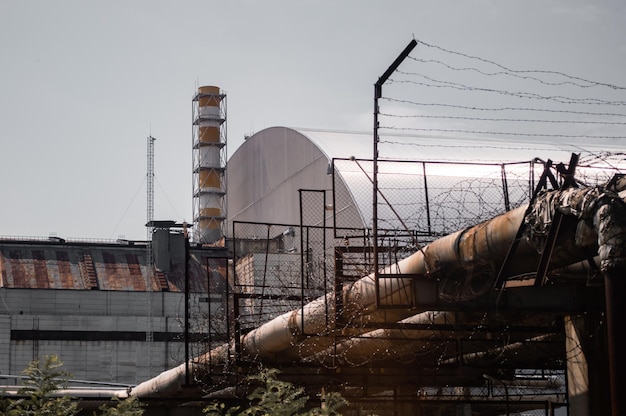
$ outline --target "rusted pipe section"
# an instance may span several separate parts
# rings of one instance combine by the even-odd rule
[[[519,208],[477,226],[463,230],[437,240],[430,245],[380,272],[384,280],[384,274],[419,274],[428,275],[448,270],[449,266],[473,269],[479,269],[478,264],[488,264],[490,270],[506,255],[506,245],[515,234],[523,218],[524,208]],[[328,334],[326,315],[327,311],[332,318],[334,314],[334,294],[328,294],[306,305],[301,309],[285,313],[243,336],[241,340],[241,348],[244,356],[261,356],[270,357],[298,343],[302,335]],[[364,315],[381,315],[372,318],[387,322],[395,322],[416,314],[412,310],[376,311],[376,293],[374,276],[371,274],[345,287],[343,292],[344,314],[348,319]],[[413,292],[412,279],[389,278],[380,288],[379,293],[384,303],[393,303],[396,299],[402,301],[407,292]],[[307,353],[312,354],[317,352],[310,348]],[[318,352],[325,346],[319,345]],[[533,249],[527,251],[534,254]]]
[[[454,353],[454,358],[442,360],[445,355],[444,351],[449,347],[446,340],[456,343],[457,337],[448,329],[440,329],[441,325],[452,326],[478,322],[470,320],[464,323],[466,317],[458,317],[455,313],[447,311],[427,311],[402,320],[398,324],[406,324],[407,329],[387,328],[382,328],[351,338],[339,343],[332,347],[303,359],[304,362],[321,364],[325,367],[330,368],[337,366],[358,365],[388,358],[407,356],[413,354],[425,355],[431,353],[437,353],[440,364],[455,364],[460,358],[464,363],[483,357],[496,356],[519,349],[526,348],[534,342],[546,341],[557,337],[557,334],[547,334],[531,338],[525,341],[516,342],[493,350],[466,351],[461,358]],[[517,324],[531,326],[545,324],[544,319],[540,317]],[[419,325],[425,329],[413,329],[410,325]]]
[[[538,197],[525,219],[526,206],[522,206],[493,219],[437,240],[418,252],[381,272],[383,280],[385,274],[420,274],[437,278],[444,283],[442,295],[464,301],[480,295],[491,288],[491,284],[522,222],[526,221],[529,231],[527,241],[519,244],[511,263],[515,272],[521,274],[536,270],[540,242],[549,228],[553,214],[558,210],[567,216],[573,216],[579,221],[576,234],[596,232],[601,269],[606,273],[626,266],[624,242],[626,216],[622,199],[613,191],[602,187],[546,192]],[[243,357],[263,357],[271,360],[279,353],[296,345],[307,335],[325,334],[330,336],[334,321],[328,329],[326,315],[334,316],[334,294],[330,293],[317,299],[300,309],[283,314],[241,337],[241,352]],[[389,315],[376,310],[376,287],[373,275],[369,275],[343,289],[344,315],[353,318],[362,315],[374,315],[383,321],[395,322],[413,315],[415,311],[405,310]],[[170,397],[183,394],[184,370],[179,366],[137,386],[130,394],[140,397]],[[589,238],[555,251],[552,267],[561,267],[584,260],[588,253]],[[380,287],[380,296],[387,304],[413,290],[412,279],[389,278]],[[192,371],[202,371],[206,364],[220,365],[227,362],[228,345],[223,345],[189,363]],[[306,349],[306,355],[312,355],[324,350],[327,346],[324,342]],[[621,372],[615,377],[624,377],[623,362]],[[623,380],[618,379],[618,386],[623,386]]]
[[[372,331],[347,340],[325,350],[304,358],[303,362],[320,364],[327,368],[332,368],[336,366],[353,365],[359,365],[373,360],[405,355],[431,343],[430,338],[449,336],[449,331],[434,329],[428,329],[419,331],[408,329],[408,330],[383,328]],[[398,323],[410,325],[454,325],[456,321],[454,313],[450,312],[442,312],[428,311],[403,319]]]
[[[267,359],[274,359],[276,354],[297,344],[305,334],[318,334],[327,332],[326,317],[327,310],[334,317],[334,294],[330,293],[306,304],[303,308],[285,313],[242,336],[240,342],[242,358],[263,357]],[[151,379],[141,383],[132,389],[131,394],[140,398],[177,397],[189,395],[192,391],[185,388],[185,363],[166,371]],[[369,275],[351,285],[344,290],[345,302],[350,304],[354,309],[366,313],[375,307],[373,275]],[[228,343],[217,348],[192,360],[188,364],[190,373],[195,374],[202,373],[210,362],[214,366],[224,365],[227,361],[229,350]],[[394,279],[389,285],[385,285],[385,290],[381,292],[381,296],[388,297],[394,296],[394,292],[404,291],[411,285],[411,279]],[[393,271],[397,268],[405,273],[415,273],[415,263],[408,258],[395,265]],[[404,310],[400,316],[396,321],[413,313]],[[386,268],[383,273],[392,273],[392,269]],[[325,344],[315,350],[326,348]]]
[[[500,347],[482,351],[470,352],[458,357],[449,358],[441,361],[440,365],[449,365],[457,363],[460,361],[467,365],[487,359],[490,357],[497,357],[509,354],[516,354],[522,351],[527,350],[530,346],[544,342],[551,342],[558,338],[559,334],[543,334],[526,340],[504,345]]]
[[[538,198],[534,208],[526,219],[530,227],[531,236],[540,237],[547,234],[554,212],[558,210],[565,215],[572,216],[579,220],[576,231],[576,245],[581,246],[591,246],[597,243],[597,256],[604,279],[606,304],[610,385],[612,414],[616,416],[626,414],[626,396],[622,393],[626,388],[626,359],[623,354],[626,349],[626,340],[619,336],[620,326],[626,316],[626,307],[623,300],[626,289],[626,207],[623,196],[624,181],[621,179],[604,186],[582,189],[570,189],[556,193],[547,194],[542,198]]]
[[[503,257],[506,252],[505,248],[515,234],[523,218],[524,208],[519,208],[475,227],[460,231],[435,241],[425,248],[381,271],[381,275],[390,274],[421,274],[440,273],[453,263],[455,267],[466,265],[470,266],[477,262],[493,264]],[[246,358],[258,356],[273,359],[275,355],[299,343],[305,334],[328,334],[330,329],[326,325],[326,313],[334,317],[334,294],[330,293],[311,302],[300,309],[286,313],[262,325],[258,328],[242,336],[240,342],[242,356]],[[379,314],[375,318],[394,323],[415,314],[415,310],[401,310],[394,313],[376,311],[376,294],[374,276],[371,274],[344,288],[343,294],[345,307],[344,316],[353,317],[358,315]],[[130,393],[141,398],[164,397],[176,396],[185,394],[184,383],[184,371],[185,365],[181,365],[135,387]],[[386,303],[393,302],[397,296],[401,300],[408,291],[412,293],[412,279],[391,278],[382,285],[379,294]],[[228,347],[226,344],[190,361],[189,366],[191,373],[202,371],[205,364],[221,365],[227,361]],[[306,350],[307,355],[316,353],[325,349],[328,345],[322,342],[317,345],[310,345]]]

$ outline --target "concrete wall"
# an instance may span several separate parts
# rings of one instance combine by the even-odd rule
[[[64,365],[64,369],[72,374],[74,379],[125,384],[136,384],[184,362],[184,344],[183,340],[184,294],[168,292],[139,292],[64,290],[13,289],[0,288],[0,375],[18,375],[32,360],[53,354],[59,356]],[[191,304],[207,305],[207,295],[192,294]],[[153,342],[145,342],[149,322],[152,333]],[[211,303],[213,309],[218,308],[219,300],[212,296]],[[148,294],[150,298],[151,313],[148,315]]]

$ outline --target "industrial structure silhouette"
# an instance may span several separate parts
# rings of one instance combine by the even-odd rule
[[[14,394],[19,371],[30,361],[51,353],[59,356],[75,379],[66,393],[79,397],[86,408],[113,397],[138,397],[150,415],[198,414],[211,399],[239,403],[250,390],[245,377],[267,367],[280,369],[282,378],[305,387],[313,401],[323,402],[325,392],[337,391],[350,402],[345,415],[604,415],[624,411],[624,362],[619,331],[626,260],[626,181],[622,176],[624,160],[620,146],[611,141],[538,140],[435,136],[403,127],[395,130],[377,118],[374,133],[271,127],[255,133],[226,161],[226,94],[217,86],[203,86],[193,95],[193,224],[148,218],[148,241],[92,241],[60,238],[8,237],[0,238],[0,294],[4,313],[0,314],[0,371],[5,394]],[[382,119],[395,114],[379,113],[378,102],[374,113]],[[385,98],[377,83],[376,98]]]

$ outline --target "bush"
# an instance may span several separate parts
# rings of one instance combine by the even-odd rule
[[[22,373],[25,377],[22,382],[23,386],[18,392],[23,397],[15,400],[8,400],[8,405],[5,414],[9,416],[41,416],[45,415],[66,416],[72,416],[77,415],[79,411],[77,403],[70,396],[54,397],[53,393],[61,389],[69,379],[71,375],[60,369],[63,365],[57,356],[52,355],[44,357],[43,363],[38,360],[33,360]]]
[[[278,379],[279,370],[273,369],[266,369],[256,375],[248,376],[248,380],[259,385],[247,397],[251,403],[244,410],[239,406],[229,408],[222,402],[213,402],[203,409],[203,413],[208,416],[263,416],[267,415],[278,416],[340,416],[339,409],[348,403],[339,393],[330,393],[325,396],[325,404],[323,408],[314,408],[304,412],[309,398],[305,393],[304,388],[295,386],[290,383]]]
[[[54,394],[64,388],[72,375],[61,369],[63,364],[56,355],[44,356],[43,361],[33,360],[22,373],[24,377],[21,382],[23,386],[18,391],[19,399],[6,399],[0,405],[0,415],[13,416],[74,416],[79,414],[78,402],[70,396],[59,396]],[[99,408],[102,416],[142,416],[144,412],[136,398],[129,398],[124,400],[114,399],[110,405],[104,405]]]
[[[105,404],[100,407],[101,412],[101,416],[142,416],[144,412],[138,400],[134,396],[123,400],[115,399],[114,398],[113,402],[118,402],[113,406]]]

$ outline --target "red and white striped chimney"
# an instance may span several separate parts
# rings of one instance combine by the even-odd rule
[[[226,119],[226,95],[220,92],[220,88],[216,86],[201,86],[193,99],[193,188],[193,205],[194,225],[193,240],[198,243],[209,244],[217,244],[221,242],[224,235],[222,226],[225,218],[224,196],[226,192],[224,180],[226,139],[225,123]]]

